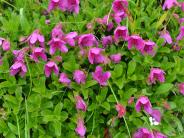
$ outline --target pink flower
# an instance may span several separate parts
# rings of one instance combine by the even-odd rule
[[[59,82],[67,85],[70,85],[71,81],[68,77],[67,74],[63,73],[60,74]]]
[[[141,108],[142,107],[143,107],[145,111],[149,114],[153,113],[152,112],[152,106],[148,98],[149,97],[143,96],[139,97],[139,98],[136,103],[135,107],[137,112],[140,112]]]
[[[36,30],[29,36],[28,37],[25,41],[26,43],[27,41],[30,46],[35,46],[38,41],[41,47],[44,47],[44,40],[45,42],[44,36],[40,34],[40,30],[36,29],[38,30]]]
[[[98,46],[98,42],[93,34],[83,34],[85,35],[81,35],[78,40],[78,45],[81,47],[85,47]]]
[[[52,71],[57,75],[59,74],[59,69],[56,63],[52,61],[51,61],[47,62],[47,64],[45,66],[45,73],[46,77],[49,77],[50,76]]]
[[[112,8],[115,13],[117,13],[126,12],[125,8],[129,7],[128,6],[128,1],[126,0],[114,0],[113,5],[112,3]]]
[[[79,12],[79,0],[65,0],[67,1],[66,8],[67,11],[76,13],[77,15]],[[61,0],[63,4],[64,1]]]
[[[120,13],[115,13],[111,15],[114,17],[115,22],[119,25],[120,25],[121,21],[128,15],[124,12],[118,12]]]
[[[161,83],[165,82],[165,75],[164,77],[165,72],[162,70],[158,68],[152,68],[149,75],[148,79],[149,83],[154,84],[157,82],[155,81],[159,81]]]
[[[184,35],[184,26],[181,26],[180,28],[180,32],[176,39],[179,40],[183,39]]]
[[[167,138],[167,136],[157,131],[153,131],[154,138]]]
[[[119,53],[115,54],[114,54],[110,56],[111,61],[113,61],[115,63],[119,63],[121,60],[121,54]]]
[[[27,68],[24,62],[22,61],[15,61],[15,62],[10,68],[10,74],[13,76],[15,76],[18,72],[22,78],[23,77],[27,71]]]
[[[62,38],[64,34],[62,30],[62,24],[60,23],[58,23],[52,30],[51,34],[52,38],[60,38],[61,39]]]
[[[184,82],[179,84],[178,85],[179,91],[183,96],[184,94]]]
[[[76,127],[75,131],[79,136],[84,137],[86,132],[86,128],[84,124],[84,120],[80,118],[79,117],[77,124],[77,129]]]
[[[95,70],[95,72],[92,72],[92,76],[94,80],[95,80],[102,86],[106,86],[107,84],[107,80],[110,78],[111,74],[109,71],[105,72],[103,72],[103,70],[101,66],[97,66]]]
[[[121,40],[126,41],[128,38],[128,30],[126,26],[120,26],[116,28],[114,32],[114,38],[116,42],[120,42],[118,41]]]
[[[42,58],[44,61],[47,61],[47,56],[46,56],[44,48],[36,47],[38,48],[33,48],[32,55],[31,53],[30,58],[34,60],[35,62],[39,62],[38,57]]]
[[[128,103],[129,105],[133,103],[134,101],[134,97],[130,97],[128,101]]]
[[[152,133],[146,128],[139,128],[137,132],[134,133],[133,138],[157,138],[155,137],[154,137]]]
[[[169,32],[167,30],[163,30],[163,31],[158,34],[160,34],[160,38],[163,38],[165,41],[164,45],[166,43],[171,44],[172,43],[172,39]]]
[[[145,44],[144,41],[140,36],[136,35],[133,35],[129,37],[128,42],[128,48],[129,50],[132,49],[132,48],[134,45],[136,49],[140,51],[142,51],[144,47]]]
[[[62,9],[60,10],[64,11],[67,9],[65,8],[67,3],[66,2],[68,1],[64,0],[50,0],[49,7],[48,5],[48,10],[49,12],[58,7],[60,8],[58,9]]]
[[[183,12],[184,10],[184,2],[181,2],[180,5]]]
[[[10,50],[10,42],[7,40],[3,38],[0,38],[0,46],[2,46],[3,50],[6,51]]]
[[[87,106],[83,99],[81,98],[83,97],[77,96],[75,97],[76,101],[76,109],[81,110],[85,112],[87,110]]]
[[[163,6],[163,10],[172,8],[174,6],[179,6],[179,2],[178,4],[177,0],[165,0],[165,2]]]
[[[125,115],[126,111],[125,107],[119,103],[117,103],[116,106],[116,110],[118,113],[118,117],[121,118]]]
[[[28,52],[29,48],[28,47],[24,47],[26,48],[23,48],[19,50],[13,50],[13,54],[15,58],[14,60],[17,61],[24,61],[24,57],[26,52]]]
[[[154,51],[156,46],[157,45],[153,42],[149,40],[150,41],[146,41],[143,43],[145,43],[144,47],[141,52],[142,52],[143,55],[147,54],[150,55],[154,56],[155,55],[155,51]]]
[[[74,77],[73,77],[75,81],[79,84],[82,84],[80,83],[85,84],[86,80],[86,76],[84,72],[80,70],[75,70],[74,75],[73,73]]]
[[[91,48],[88,53],[88,59],[91,64],[106,63],[106,58],[102,55],[102,51],[105,51],[103,49],[99,48]]]
[[[102,44],[105,49],[107,46],[112,44],[113,42],[112,36],[105,36],[103,37],[102,38]]]
[[[70,32],[69,34],[65,35],[64,39],[66,43],[70,45],[71,46],[75,46],[75,39],[77,36],[78,35],[77,32]]]
[[[180,18],[179,21],[180,24],[184,22],[184,18]]]
[[[160,123],[161,119],[161,112],[158,110],[157,109],[153,109],[150,115],[158,122]]]
[[[98,18],[97,17],[96,22],[102,25],[107,27],[107,31],[111,31],[112,30],[114,26],[113,22],[108,20],[108,17],[111,18],[107,15],[106,15],[102,18]]]

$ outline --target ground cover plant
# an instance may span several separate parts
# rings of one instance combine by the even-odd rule
[[[0,118],[0,136],[8,138],[75,138],[79,137],[98,138],[183,138],[184,112],[184,51],[183,47],[184,41],[184,2],[180,0],[62,0],[1,0],[0,3]]]

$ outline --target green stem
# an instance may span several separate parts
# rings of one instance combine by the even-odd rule
[[[25,57],[27,68],[28,66],[28,70],[30,79],[30,89],[27,97],[29,97],[30,94],[32,90],[32,76],[30,70],[29,64],[27,58],[28,57]]]
[[[117,103],[119,103],[117,98],[114,92],[114,90],[113,90],[111,85],[109,81],[108,80],[108,84],[114,97]]]
[[[18,10],[17,7],[16,7],[10,3],[4,0],[1,1],[3,2],[17,10]]]
[[[20,138],[21,138],[20,135],[20,129],[18,116],[16,115],[17,126],[18,136]]]

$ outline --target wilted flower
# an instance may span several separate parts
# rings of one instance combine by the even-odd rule
[[[67,85],[70,85],[71,81],[68,77],[67,74],[63,73],[60,74],[59,82]]]
[[[119,63],[121,60],[121,54],[119,53],[115,54],[114,54],[110,56],[110,59],[115,63]]]
[[[87,106],[83,99],[81,99],[83,98],[79,96],[75,96],[76,102],[76,109],[81,110],[85,112],[87,110]]]
[[[126,26],[120,26],[116,28],[114,32],[114,38],[116,42],[119,42],[121,40],[126,41],[128,38],[128,30]]]
[[[160,36],[160,38],[163,38],[165,42],[164,41],[164,45],[166,43],[171,44],[172,43],[172,39],[169,32],[166,30],[162,30],[164,31],[159,32]]]
[[[183,39],[184,35],[184,26],[181,26],[180,28],[180,32],[176,39],[179,40]]]
[[[174,6],[179,6],[179,2],[178,4],[177,0],[165,0],[165,2],[163,6],[163,10],[172,8]]]
[[[77,124],[77,128],[75,130],[78,135],[82,137],[84,137],[86,132],[86,128],[84,124],[84,120],[80,118],[79,117]]]
[[[154,56],[155,54],[155,50],[156,44],[153,42],[149,40],[150,41],[146,41],[143,43],[145,43],[144,47],[141,52],[143,52],[141,53],[145,55],[146,54]]]
[[[97,66],[94,73],[93,71],[92,74],[93,79],[97,81],[100,85],[105,86],[107,85],[107,80],[110,78],[111,74],[111,73],[107,71],[108,72],[103,72],[103,70],[101,66]]]
[[[154,138],[153,134],[146,128],[139,128],[137,132],[134,133],[133,138]]]
[[[140,112],[141,108],[142,107],[143,107],[145,111],[149,114],[153,113],[152,112],[152,106],[148,98],[149,97],[143,96],[139,97],[139,98],[136,103],[135,107],[137,112]]]
[[[98,18],[97,17],[96,22],[104,26],[107,26],[107,31],[111,31],[113,29],[114,25],[112,21],[109,21],[110,15],[106,15],[102,18]]]
[[[74,74],[72,75],[74,75],[73,79],[79,84],[82,84],[80,83],[85,84],[86,80],[86,76],[84,72],[80,70],[75,70]]]
[[[64,11],[67,9],[65,8],[67,3],[66,4],[66,0],[65,1],[59,0],[50,0],[50,2],[48,6],[48,10],[49,12],[58,7],[60,9],[63,11]]]
[[[183,96],[184,94],[184,82],[179,84],[178,85],[179,91]]]
[[[50,76],[52,71],[57,75],[59,74],[59,70],[57,64],[55,62],[51,61],[47,62],[47,64],[45,66],[45,73],[46,77],[49,77]]]
[[[134,45],[136,49],[140,51],[142,51],[144,47],[145,44],[144,41],[140,36],[137,35],[133,35],[129,37],[128,42],[128,49],[132,49],[132,48]]]
[[[153,131],[154,138],[167,138],[167,136],[157,131]]]
[[[22,61],[15,61],[15,62],[10,68],[10,74],[13,76],[17,74],[18,72],[22,78],[23,77],[27,71],[27,68],[24,62]]]
[[[161,83],[165,82],[165,75],[164,77],[165,72],[162,70],[158,68],[152,68],[149,75],[148,80],[150,84],[155,84],[157,80],[158,81]]]
[[[91,64],[106,63],[106,59],[107,60],[102,54],[102,50],[103,52],[104,50],[100,48],[91,48],[88,53],[88,59]]]
[[[10,50],[10,42],[7,40],[3,38],[0,38],[0,46],[2,46],[3,50],[6,51]]]
[[[181,47],[179,46],[177,42],[175,43],[173,43],[172,48],[174,51],[180,51],[181,49]]]
[[[119,103],[117,103],[116,106],[116,110],[118,113],[118,117],[121,118],[125,115],[126,111],[125,107]]]
[[[33,48],[32,54],[30,55],[31,59],[32,59],[36,62],[39,62],[38,58],[40,57],[41,58],[45,61],[47,61],[47,56],[46,56],[44,48],[36,47],[37,48]]]
[[[105,36],[103,37],[102,38],[102,44],[105,49],[107,46],[112,44],[113,42],[112,36]]]
[[[85,34],[80,36],[79,35],[78,44],[80,47],[85,47],[98,46],[98,42],[93,34]]]

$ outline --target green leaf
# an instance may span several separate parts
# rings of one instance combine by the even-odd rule
[[[164,83],[166,84],[162,84],[157,88],[156,93],[157,94],[165,94],[172,89],[173,85],[174,84],[168,83]]]
[[[129,62],[128,67],[128,71],[127,72],[128,76],[131,76],[134,72],[136,68],[136,62],[132,60],[132,61]]]
[[[104,108],[108,111],[110,111],[110,104],[108,102],[104,102],[101,106]]]

